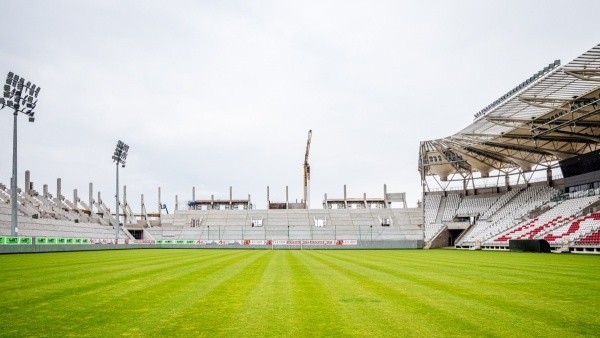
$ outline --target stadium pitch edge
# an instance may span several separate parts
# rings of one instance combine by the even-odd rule
[[[52,245],[30,244],[0,245],[0,254],[31,253],[56,252],[83,251],[118,250],[147,249],[222,249],[245,250],[368,250],[421,249],[425,246],[422,240],[415,240],[413,241],[359,241],[352,245],[330,245],[304,244],[298,241],[291,241],[295,244],[277,244],[273,243],[269,245],[245,245],[237,243],[227,244],[205,244],[201,245],[193,244],[78,244]]]

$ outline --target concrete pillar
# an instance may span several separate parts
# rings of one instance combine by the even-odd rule
[[[269,208],[270,202],[270,189],[268,185],[267,187],[267,209]]]
[[[89,196],[88,195],[89,201],[88,199],[90,211],[93,212],[94,203],[93,198],[93,183],[90,182],[88,186]]]
[[[252,195],[248,194],[248,204],[247,209],[252,209],[251,196]]]
[[[289,207],[289,189],[287,185],[285,189],[286,203],[286,209],[290,208]]]
[[[175,195],[175,206],[174,210],[178,210],[178,206],[179,204],[178,199],[178,195]]]
[[[229,186],[229,201],[231,207],[232,204],[232,186]]]
[[[159,221],[159,225],[162,225],[162,206],[161,193],[161,189],[162,188],[158,187],[158,211]]]
[[[147,220],[146,214],[146,210],[144,202],[144,196],[145,195],[141,194],[140,199],[140,211],[141,219],[146,220]]]
[[[346,184],[344,184],[343,189],[343,196],[344,204],[344,208],[347,208],[348,207],[347,200],[347,189]]]
[[[195,192],[195,187],[192,187],[192,200],[195,201],[196,201]]]
[[[78,193],[77,189],[74,189],[73,192],[73,202],[75,206],[78,206],[79,199],[78,197]]]
[[[161,189],[162,188],[158,187],[158,209],[159,219],[160,219],[162,212],[162,206],[161,193]]]
[[[366,193],[363,193],[363,199],[364,207],[367,208],[368,208],[367,202],[367,198]],[[385,190],[385,184],[384,186],[384,192]]]
[[[211,209],[215,208],[214,207],[214,194],[211,194]]]
[[[547,168],[547,180],[548,186],[552,186],[553,185],[552,178],[552,172],[551,168]]]
[[[56,201],[57,205],[59,208],[62,207],[62,195],[61,178],[57,178],[56,195]]]
[[[327,205],[327,193],[324,194],[323,209],[327,209],[328,208]]]
[[[48,186],[49,185],[45,184],[43,186],[43,196],[46,198],[48,198]]]
[[[387,184],[384,184],[383,188],[384,190],[384,208],[388,208],[389,205],[387,197]]]
[[[25,180],[24,191],[25,193],[30,195],[31,193],[31,187],[30,176],[30,172],[31,171],[27,170],[25,172]]]

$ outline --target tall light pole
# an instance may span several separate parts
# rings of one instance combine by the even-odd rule
[[[120,224],[119,217],[119,165],[125,168],[127,154],[130,147],[120,140],[118,142],[112,158],[116,165],[116,208],[115,215],[116,219],[115,234],[115,239],[118,240],[119,238],[119,228]]]
[[[17,215],[18,211],[17,190],[17,117],[19,112],[29,116],[29,122],[34,122],[34,109],[37,103],[37,97],[41,88],[19,76],[9,71],[6,79],[3,96],[0,100],[0,109],[8,107],[13,109],[13,157],[12,166],[11,189],[11,236],[18,236],[18,220]]]

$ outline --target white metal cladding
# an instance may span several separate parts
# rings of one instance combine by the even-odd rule
[[[538,78],[507,96],[505,101],[495,103],[478,113],[474,122],[455,134],[441,139],[422,141],[419,154],[419,169],[423,175],[437,175],[441,172],[447,173],[451,166],[451,172],[481,172],[487,174],[491,170],[507,171],[517,169],[528,170],[535,165],[547,166],[561,159],[567,158],[599,149],[598,145],[600,138],[600,43],[574,60],[563,66],[551,69]]]

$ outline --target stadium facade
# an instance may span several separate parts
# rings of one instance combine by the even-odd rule
[[[508,250],[510,240],[544,240],[557,252],[600,253],[600,146],[600,44],[563,66],[558,59],[523,81],[476,114],[473,123],[451,136],[420,142],[418,166],[423,190],[423,204],[416,208],[406,208],[404,193],[388,193],[385,187],[382,198],[350,197],[329,198],[325,194],[322,209],[307,209],[309,173],[308,160],[310,133],[305,162],[305,199],[299,203],[287,201],[270,201],[267,187],[267,210],[255,209],[250,199],[234,199],[231,189],[228,200],[197,200],[193,189],[191,200],[170,213],[164,211],[160,193],[157,211],[148,211],[142,196],[141,210],[135,214],[130,208],[125,190],[119,205],[122,227],[117,226],[117,219],[90,183],[86,201],[75,191],[70,199],[61,191],[61,180],[57,180],[55,196],[50,193],[46,184],[41,193],[33,189],[29,172],[25,173],[24,185],[17,193],[19,236],[10,236],[11,189],[0,183],[0,251],[5,252],[75,250],[160,246],[167,247],[305,248],[425,248],[449,246],[468,249]]]
[[[600,245],[600,168],[599,164],[600,154],[600,44],[563,66],[556,60],[515,87],[476,114],[473,123],[451,136],[421,142],[418,167],[420,172],[424,198],[425,241],[427,246],[455,246],[461,248],[507,250],[511,240],[546,240],[555,251],[597,252]]]

